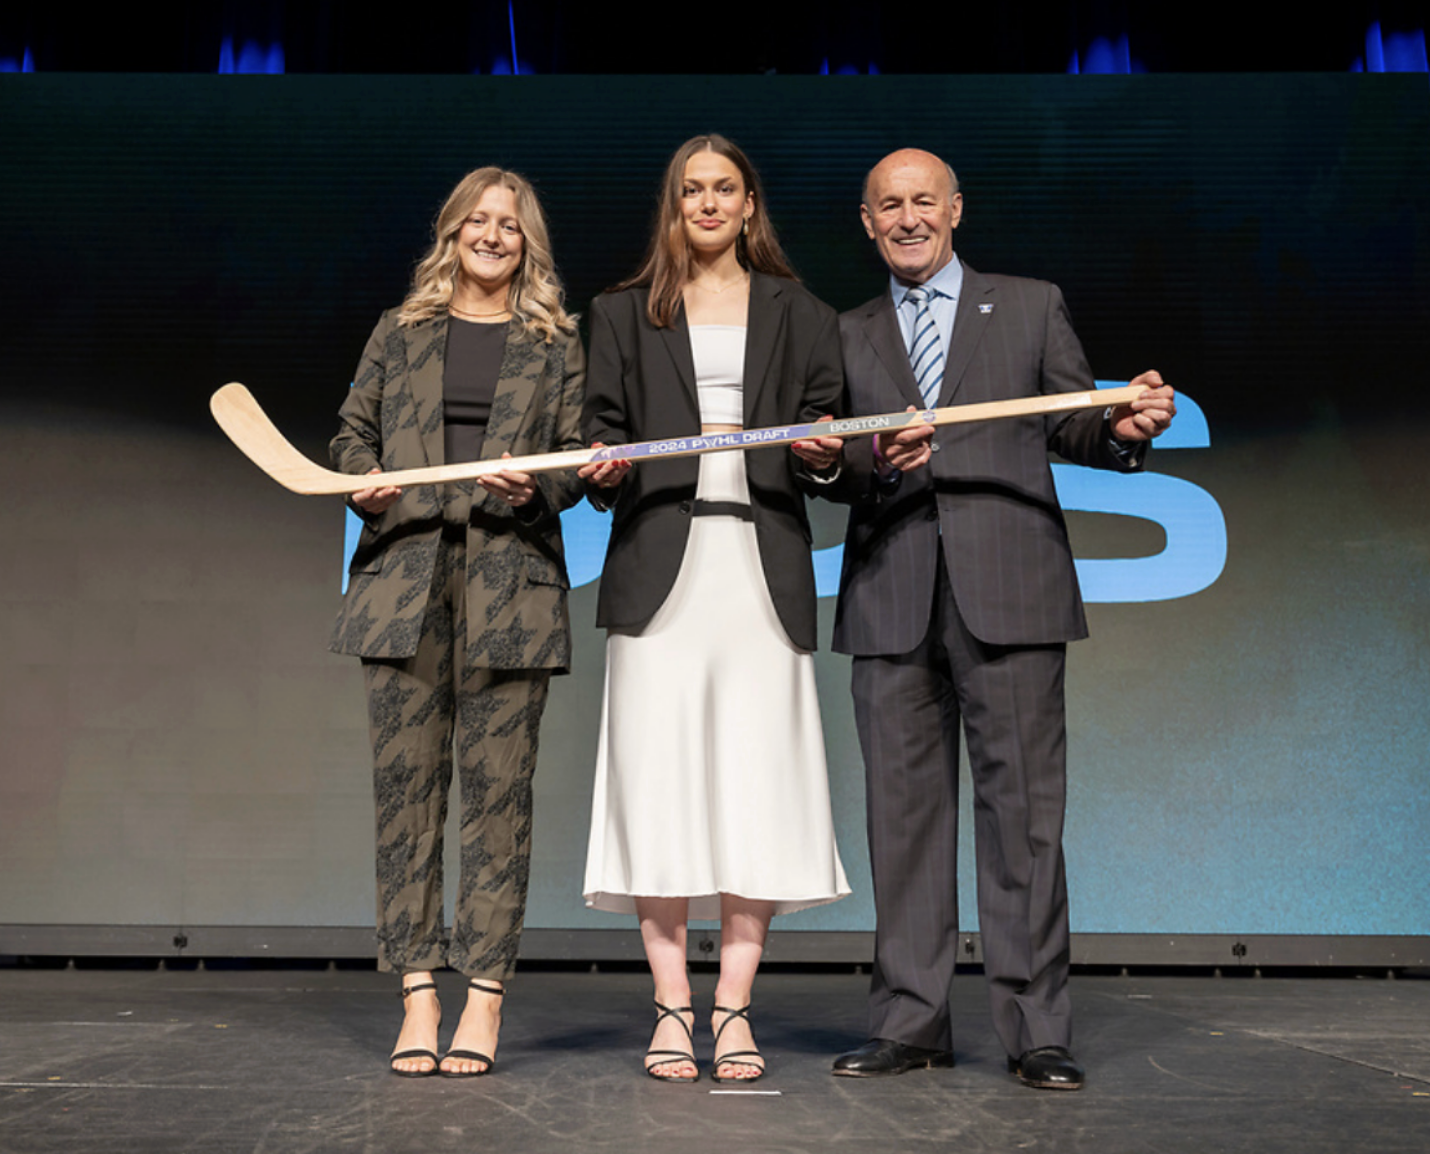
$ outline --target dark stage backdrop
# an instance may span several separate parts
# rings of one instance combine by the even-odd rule
[[[1074,932],[1111,934],[1418,935],[1430,932],[1424,869],[1430,850],[1430,389],[1430,137],[1424,77],[474,78],[0,76],[0,462],[0,926],[365,926],[373,919],[368,753],[357,663],[324,652],[342,578],[345,515],[339,500],[291,496],[239,457],[208,419],[206,397],[224,381],[243,380],[302,449],[321,459],[359,351],[380,310],[398,302],[441,200],[466,169],[492,162],[528,173],[545,197],[560,265],[577,308],[632,269],[643,247],[663,160],[689,134],[718,129],[741,141],[762,171],[775,221],[809,287],[840,309],[874,296],[886,282],[856,217],[862,172],[902,144],[933,148],[959,169],[966,201],[959,253],[976,268],[1060,282],[1098,378],[1118,382],[1154,366],[1183,392],[1183,413],[1142,477],[1106,477],[1059,465],[1095,637],[1071,650],[1069,856]],[[578,663],[552,696],[539,769],[531,927],[576,930],[634,924],[585,911],[579,899],[604,642],[592,625],[603,523],[585,509],[569,517]],[[866,930],[872,926],[859,758],[847,701],[847,659],[818,656],[837,819],[854,897],[786,920],[792,930]],[[835,570],[843,516],[822,506],[815,520],[822,572]],[[964,926],[977,925],[965,852]]]

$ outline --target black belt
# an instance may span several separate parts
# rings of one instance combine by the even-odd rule
[[[729,516],[748,521],[754,521],[752,510],[748,504],[726,501],[711,501],[696,499],[693,504],[692,516]]]

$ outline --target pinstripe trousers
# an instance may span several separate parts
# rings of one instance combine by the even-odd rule
[[[463,658],[466,636],[466,551],[458,533],[440,541],[429,602],[416,655],[405,659],[363,659],[373,751],[377,838],[377,928],[379,969],[404,972],[450,967],[470,977],[506,981],[515,967],[528,887],[532,818],[532,780],[537,759],[539,727],[549,684],[549,670],[467,669]],[[444,834],[454,761],[460,778],[460,877],[450,935],[444,925]]]
[[[978,641],[961,621],[941,557],[928,634],[913,652],[892,657],[855,657],[852,694],[866,769],[869,839],[877,919],[870,1036],[933,1049],[952,1049],[948,994],[957,958],[957,834],[959,730],[966,737],[974,795],[979,921],[995,1030],[1010,1057],[1044,1045],[1070,1045],[1068,908],[1062,842],[1066,779],[1064,693],[1065,645],[998,647]]]

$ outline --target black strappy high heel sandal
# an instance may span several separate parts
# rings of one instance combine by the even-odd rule
[[[416,1048],[396,1052],[390,1055],[389,1062],[408,1059],[423,1058],[430,1059],[433,1064],[430,1068],[422,1070],[402,1070],[390,1066],[390,1072],[398,1077],[416,1078],[433,1076],[438,1070],[438,1059],[435,1052],[427,1049]],[[404,1002],[411,993],[423,990],[437,990],[436,983],[430,982],[416,983],[402,988],[401,995]]]
[[[469,1078],[483,1076],[492,1072],[495,1066],[495,1058],[475,1051],[453,1049],[443,1055],[442,1061],[452,1058],[461,1060],[486,1062],[484,1069],[472,1071],[451,1071],[444,1069],[438,1063],[438,1071],[442,1076],[452,1078]],[[472,978],[468,987],[498,998],[504,996],[504,988],[483,983]]]
[[[663,1074],[655,1072],[654,1067],[671,1064],[678,1061],[688,1061],[692,1066],[696,1065],[693,1049],[693,1025],[687,1025],[681,1015],[687,1013],[695,1014],[692,1006],[668,1008],[657,1001],[653,1003],[659,1012],[655,1023],[656,1029],[667,1016],[675,1019],[685,1031],[692,1047],[689,1052],[663,1049],[649,1049],[645,1056],[645,1071],[647,1075],[658,1080],[679,1083],[691,1083],[698,1080],[698,1072],[692,1075]],[[652,1062],[653,1057],[658,1060]]]
[[[719,1042],[725,1028],[736,1018],[744,1019],[750,1025],[748,1013],[751,1007],[747,1005],[741,1009],[733,1009],[715,1005],[712,1011],[727,1015],[714,1034],[715,1056],[711,1076],[714,1082],[752,1083],[763,1076],[765,1071],[765,1062],[759,1052],[754,1050],[734,1051],[721,1055],[719,1051]],[[745,1065],[758,1067],[759,1073],[752,1076],[741,1078],[732,1076],[720,1077],[720,1068],[727,1065]]]

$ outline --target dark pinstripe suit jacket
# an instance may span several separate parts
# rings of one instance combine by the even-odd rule
[[[534,515],[518,516],[506,503],[472,483],[471,513],[467,528],[467,665],[472,668],[567,670],[570,663],[568,585],[558,513],[580,499],[583,487],[573,472],[538,474],[539,506]],[[448,321],[443,316],[402,329],[393,310],[384,314],[367,344],[340,416],[340,429],[329,449],[334,468],[346,473],[364,473],[377,464],[385,471],[445,463],[441,393]],[[413,487],[383,514],[367,518],[351,567],[350,582],[329,646],[333,651],[373,658],[403,658],[416,653],[431,584],[443,517],[444,487]],[[584,354],[577,335],[560,336],[549,345],[532,341],[513,327],[507,340],[482,450],[483,459],[581,448],[579,423],[584,381]]]
[[[1074,463],[1124,470],[1140,467],[1145,451],[1123,459],[1113,449],[1102,409],[1065,414],[951,426],[936,430],[930,464],[885,484],[878,481],[868,438],[849,443],[837,497],[852,502],[833,643],[835,651],[867,656],[907,653],[921,641],[929,623],[939,548],[943,550],[956,604],[973,635],[992,644],[1049,644],[1082,638],[1087,628],[1064,521],[1055,493],[1048,458],[1049,450]],[[1036,280],[982,275],[966,266],[939,406],[1093,389],[1093,378],[1057,286]],[[888,292],[839,318],[850,415],[870,414],[923,407]]]

